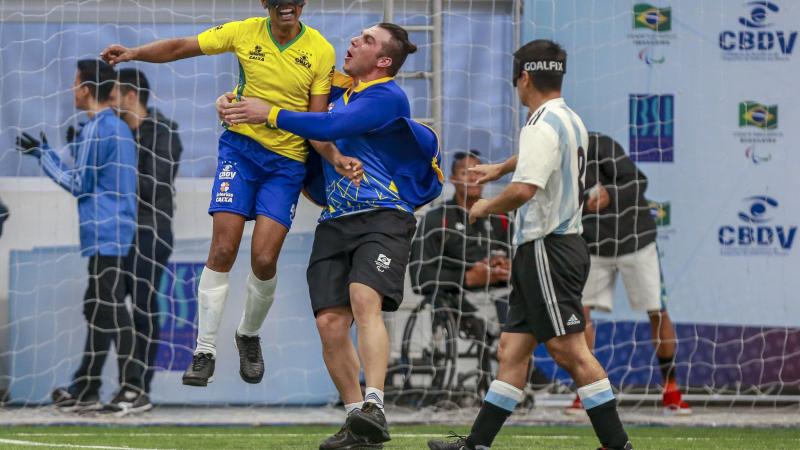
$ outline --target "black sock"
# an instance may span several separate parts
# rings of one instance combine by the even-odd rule
[[[611,400],[599,405],[586,410],[595,432],[603,447],[611,449],[623,449],[629,439],[620,420],[616,407],[616,399]]]
[[[674,381],[675,375],[675,359],[673,354],[673,356],[665,358],[658,357],[660,369],[662,374],[663,380],[665,387],[670,381]]]
[[[494,439],[499,432],[507,418],[511,415],[511,411],[509,411],[491,403],[484,401],[480,411],[472,427],[470,434],[467,439],[467,444],[474,448],[478,445],[486,447],[490,447]]]

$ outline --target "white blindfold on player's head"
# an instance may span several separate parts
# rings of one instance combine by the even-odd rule
[[[538,60],[532,60],[524,62],[520,60],[514,60],[513,79],[512,81],[515,88],[523,71],[531,73],[535,73],[540,72],[555,75],[562,75],[566,73],[566,65],[565,61],[552,60],[546,59],[542,59]]]

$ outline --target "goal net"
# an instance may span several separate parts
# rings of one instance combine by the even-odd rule
[[[666,305],[677,332],[675,363],[678,384],[695,401],[795,401],[800,381],[800,311],[792,296],[800,287],[789,271],[799,266],[795,248],[797,198],[791,195],[793,154],[789,151],[792,92],[788,90],[798,65],[795,49],[800,9],[791,2],[672,1],[655,3],[535,0],[393,1],[309,0],[301,20],[319,30],[335,47],[339,66],[351,37],[386,17],[408,28],[420,51],[409,59],[398,79],[409,96],[413,117],[439,129],[448,176],[455,153],[475,149],[484,162],[499,162],[515,153],[516,137],[526,114],[510,81],[513,50],[534,38],[556,39],[569,53],[563,96],[590,129],[615,139],[648,181],[639,178],[623,186],[651,202]],[[0,388],[14,405],[47,405],[53,388],[66,385],[81,360],[86,329],[82,300],[87,281],[86,262],[78,250],[79,223],[75,199],[46,177],[36,160],[15,151],[15,139],[24,131],[37,138],[43,130],[53,148],[64,149],[69,126],[78,128],[87,118],[74,108],[72,89],[77,60],[96,57],[110,43],[135,46],[157,39],[194,35],[217,24],[265,14],[258,1],[214,0],[117,0],[87,1],[3,0],[0,5],[0,197],[11,211],[0,236]],[[181,375],[191,361],[197,322],[197,285],[210,243],[211,223],[207,210],[220,130],[214,109],[215,97],[233,88],[239,75],[235,58],[229,54],[161,64],[122,64],[144,71],[151,85],[150,105],[176,124],[183,150],[176,167],[172,254],[162,276],[149,287],[157,293],[153,314],[159,327],[151,395],[156,404],[275,405],[328,405],[340,400],[325,368],[306,286],[305,272],[319,209],[303,199],[280,257],[277,297],[261,334],[267,370],[263,383],[249,386],[240,380],[233,336],[243,307],[252,225],[248,225],[231,278],[231,290],[221,329],[215,383],[201,392],[181,385]],[[474,405],[496,370],[496,337],[509,293],[500,282],[466,290],[440,272],[428,281],[408,276],[402,309],[386,317],[392,343],[386,393],[398,405]],[[659,399],[663,383],[646,312],[630,309],[624,281],[617,278],[613,313],[594,312],[597,356],[624,397],[643,402]],[[446,261],[485,252],[477,261],[495,259],[498,245],[509,246],[510,236],[476,242],[461,221],[444,231],[422,227],[413,245],[425,245],[436,234],[462,241],[461,254],[430,255],[419,261],[443,268]],[[570,401],[572,384],[541,347],[536,349],[533,386],[540,398]],[[101,394],[106,400],[117,387],[115,362],[107,359]],[[616,212],[612,209],[596,213],[621,228],[641,207]],[[653,231],[610,237],[616,249]],[[417,214],[419,218],[455,196],[450,184],[439,201]],[[477,338],[475,317],[481,318],[489,339]],[[498,193],[503,183],[485,187],[484,196]],[[606,166],[616,167],[617,157],[588,167]],[[471,264],[455,277],[462,281]]]

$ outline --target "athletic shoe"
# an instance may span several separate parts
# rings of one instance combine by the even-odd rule
[[[662,402],[665,415],[692,415],[692,410],[690,406],[687,402],[683,401],[681,392],[678,390],[672,390],[663,392]]]
[[[213,355],[209,353],[199,353],[193,355],[193,360],[191,366],[187,368],[182,377],[182,382],[184,385],[204,387],[209,383],[213,381],[213,376],[215,369],[215,359]]]
[[[252,384],[260,383],[264,375],[264,363],[260,343],[260,337],[256,336],[242,336],[237,333],[235,335],[235,345],[239,353],[240,367],[240,376],[246,382]]]
[[[616,449],[614,448],[602,447],[604,448],[598,448],[598,450],[633,450],[633,447],[630,441],[626,443],[624,447]]]
[[[101,414],[106,414],[118,417],[123,417],[127,415],[145,412],[154,408],[147,394],[143,392],[127,388],[121,388],[109,404],[105,405],[100,411]]]
[[[57,408],[62,411],[70,412],[98,410],[102,407],[98,394],[85,395],[81,397],[76,397],[71,394],[67,388],[57,388],[52,392],[51,397],[53,401],[53,405]]]
[[[389,441],[391,439],[384,413],[375,403],[369,402],[365,402],[362,408],[353,411],[348,417],[347,423],[349,428],[354,434],[365,437],[372,443],[380,443]]]
[[[585,410],[579,397],[576,395],[571,405],[564,410],[564,413],[568,415],[581,415],[585,413]]]
[[[370,442],[366,437],[357,435],[353,433],[349,426],[349,415],[348,419],[339,431],[321,443],[318,450],[345,450],[368,449],[382,449],[384,444]]]
[[[467,442],[467,437],[455,434],[451,432],[451,435],[447,438],[452,438],[456,440],[450,442],[437,440],[429,440],[427,444],[430,450],[475,450]]]

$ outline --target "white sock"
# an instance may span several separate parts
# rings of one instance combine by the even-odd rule
[[[247,294],[245,307],[240,324],[237,331],[240,336],[257,336],[269,310],[273,304],[276,287],[277,275],[269,280],[259,280],[252,271],[247,277],[246,288]]]
[[[348,415],[357,409],[361,409],[364,403],[363,401],[359,402],[356,402],[344,405],[345,410]]]
[[[209,353],[216,356],[216,340],[229,288],[229,273],[216,272],[205,266],[200,277],[198,292],[199,309],[198,314],[198,329],[197,346],[194,353]]]
[[[365,388],[365,403],[369,402],[376,404],[382,411],[384,408],[384,392],[376,388],[370,387]]]

